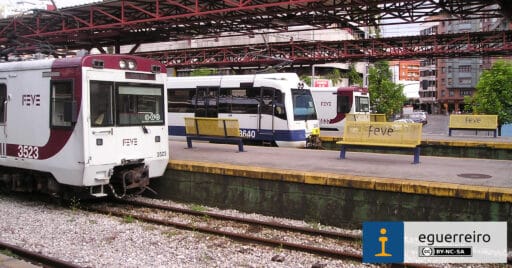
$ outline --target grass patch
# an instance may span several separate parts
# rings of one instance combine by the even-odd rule
[[[126,216],[123,217],[123,222],[126,223],[131,223],[135,222],[135,218],[130,215]]]
[[[206,211],[206,208],[203,206],[196,204],[192,204],[189,206],[189,210],[190,209],[197,212],[202,212]]]

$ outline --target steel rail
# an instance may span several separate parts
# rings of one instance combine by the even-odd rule
[[[167,211],[187,214],[195,216],[202,216],[216,219],[233,221],[241,223],[254,224],[278,229],[291,231],[311,235],[318,235],[336,239],[359,240],[359,241],[363,238],[359,235],[342,233],[340,232],[324,230],[319,230],[308,227],[292,226],[280,223],[240,217],[225,215],[219,213],[200,211],[185,208],[149,203],[141,201],[122,199],[124,200],[118,199],[114,202],[121,204],[125,204],[145,208],[150,208],[159,209]],[[323,248],[307,246],[290,242],[288,246],[289,249],[299,249],[306,252],[333,257],[339,257],[337,254],[342,251],[328,250]],[[242,234],[240,234],[242,240],[255,240],[261,243],[273,245],[286,246],[287,241],[284,243],[280,241],[255,237]],[[231,236],[213,228],[203,227],[187,227],[187,229],[201,231],[200,228],[205,228],[206,232],[214,234],[218,232],[222,235],[229,237]],[[428,265],[419,263],[406,263],[404,264],[394,264],[394,266],[403,267],[415,267],[419,268],[432,267]],[[353,254],[349,258],[358,260],[362,260],[362,255]],[[512,265],[512,257],[507,257],[507,263]],[[314,252],[316,249],[320,249],[321,253]],[[236,234],[233,238],[237,238],[238,234]],[[131,215],[135,218],[140,216]],[[140,217],[145,218],[144,215]],[[345,254],[343,251],[341,254]]]
[[[226,237],[237,240],[252,242],[256,242],[262,244],[310,253],[318,255],[342,259],[350,259],[360,261],[362,261],[362,254],[352,252],[328,249],[314,246],[310,246],[286,241],[264,238],[246,234],[220,230],[214,228],[192,225],[169,220],[157,219],[146,216],[138,215],[126,212],[113,211],[106,209],[88,207],[83,209],[93,212],[120,217],[128,217],[150,223],[166,226],[170,226],[181,229],[192,231],[197,231]]]
[[[27,250],[18,246],[6,243],[0,241],[0,249],[8,250],[15,255],[19,256],[23,259],[28,261],[44,265],[49,267],[70,268],[76,268],[83,267],[78,265],[58,259],[47,256]]]
[[[216,219],[234,221],[242,223],[255,224],[272,228],[297,232],[310,235],[319,235],[336,239],[359,240],[362,238],[360,235],[343,233],[334,231],[314,229],[310,227],[294,226],[276,222],[272,222],[254,219],[225,215],[219,213],[202,211],[198,211],[190,209],[164,205],[154,204],[140,201],[128,200],[116,200],[116,202],[123,204],[127,204],[135,206],[159,209],[174,212],[182,213],[197,216],[205,216]]]
[[[86,208],[86,210],[113,216],[122,217],[129,217],[150,223],[166,226],[170,226],[181,229],[192,231],[197,231],[227,237],[236,240],[254,242],[261,244],[279,247],[329,257],[340,259],[349,259],[362,262],[362,254],[358,253],[340,250],[336,250],[313,246],[273,239],[263,238],[251,235],[240,233],[218,230],[214,228],[191,225],[167,220],[157,219],[146,216],[136,215],[129,213],[107,210],[109,209],[91,208]],[[409,267],[422,268],[433,267],[429,265],[413,263],[406,263],[402,264],[393,264],[393,267]],[[201,212],[196,212],[198,216],[202,215]]]

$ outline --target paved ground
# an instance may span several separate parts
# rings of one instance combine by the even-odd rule
[[[171,160],[186,160],[215,163],[223,163],[241,166],[262,167],[289,170],[332,173],[350,175],[427,181],[444,182],[467,185],[475,185],[497,187],[512,187],[512,161],[506,160],[497,160],[420,156],[420,164],[411,164],[413,160],[412,153],[408,155],[348,152],[345,160],[339,160],[339,151],[299,149],[251,146],[244,146],[246,152],[238,153],[237,146],[228,144],[212,144],[200,142],[193,142],[194,148],[186,149],[186,142],[170,141]]]

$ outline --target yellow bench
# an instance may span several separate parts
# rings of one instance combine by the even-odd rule
[[[370,121],[373,122],[387,122],[387,119],[385,114],[370,114]]]
[[[350,114],[346,114],[346,121],[361,121],[380,122],[386,122],[386,115],[384,114],[367,114],[369,113],[361,114],[354,114],[348,113]]]
[[[185,117],[185,124],[187,144],[188,148],[192,148],[192,140],[202,140],[219,142],[232,143],[238,144],[239,152],[243,152],[243,142],[240,135],[238,119],[220,118],[190,117]]]
[[[343,136],[343,140],[335,143],[341,145],[340,155],[340,159],[345,159],[346,151],[348,147],[366,147],[387,148],[412,149],[414,153],[414,164],[419,163],[420,149],[422,130],[422,123],[376,122],[368,122],[346,121]]]
[[[449,136],[451,136],[453,130],[475,130],[477,135],[479,130],[493,131],[495,139],[497,137],[498,119],[498,115],[450,115],[449,128]]]

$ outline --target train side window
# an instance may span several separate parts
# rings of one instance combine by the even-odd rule
[[[195,93],[195,88],[193,89],[168,89],[168,111],[171,112],[190,113],[194,113],[194,105],[192,101]]]
[[[232,99],[231,89],[224,88],[220,88],[219,91],[219,92],[218,113],[231,113],[232,107],[231,109]]]
[[[107,126],[111,126],[114,124],[113,119],[114,118],[112,97],[113,95],[113,83],[109,82],[91,81],[90,86],[90,111],[91,125],[92,127]]]
[[[274,89],[272,88],[262,88],[261,91],[261,99],[260,110],[261,114],[264,114],[273,115],[273,107],[275,100],[274,101],[275,96]]]
[[[285,98],[285,94],[278,90],[276,90],[275,93],[274,99],[275,103],[274,108],[275,110],[274,115],[279,118],[286,120],[286,116],[285,101],[284,103]]]
[[[0,123],[2,123],[2,124],[6,122],[7,113],[6,109],[7,107],[6,103],[7,97],[7,92],[6,85],[4,84],[0,84]]]
[[[76,122],[77,115],[76,108],[76,103],[73,99],[73,85],[72,81],[52,81],[51,84],[51,123],[50,121],[52,127],[71,127],[74,122]]]
[[[343,114],[350,113],[351,104],[350,106],[350,100],[349,96],[338,95],[337,98],[337,113],[345,113]]]
[[[241,114],[258,114],[258,107],[259,103],[258,99],[260,94],[260,88],[237,88],[231,90],[232,96],[232,113]]]

